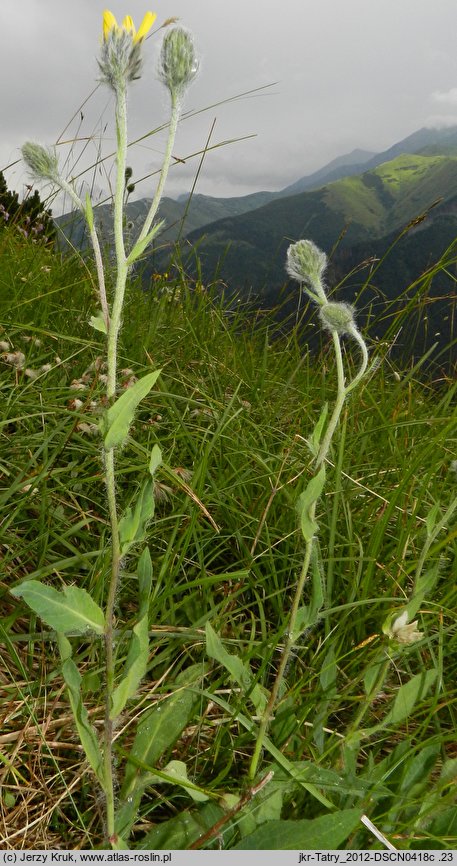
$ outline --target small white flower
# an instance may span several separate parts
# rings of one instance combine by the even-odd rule
[[[389,637],[401,644],[407,645],[414,643],[422,638],[425,635],[417,630],[418,622],[417,620],[411,623],[408,623],[408,613],[405,609],[402,614],[393,621],[389,631]]]

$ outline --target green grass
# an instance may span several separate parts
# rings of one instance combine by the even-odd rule
[[[282,817],[292,821],[329,814],[310,784],[338,810],[364,811],[398,848],[457,847],[455,719],[456,709],[456,521],[445,527],[428,552],[426,568],[439,567],[438,583],[417,614],[424,639],[394,652],[380,631],[387,615],[407,601],[426,536],[426,519],[436,502],[443,512],[457,494],[457,477],[449,468],[456,457],[456,381],[420,382],[420,370],[395,371],[385,359],[371,379],[351,396],[331,453],[324,496],[318,512],[326,605],[319,624],[303,635],[289,667],[261,772],[275,764],[274,780],[240,809],[227,795],[242,796],[255,738],[256,713],[250,697],[205,650],[205,623],[210,622],[229,652],[248,663],[262,688],[271,686],[303,553],[294,506],[312,471],[306,443],[325,401],[332,401],[335,391],[334,361],[328,344],[313,358],[303,349],[297,332],[273,342],[268,317],[251,326],[241,312],[228,313],[208,288],[181,280],[167,293],[158,280],[155,295],[145,296],[136,284],[130,287],[120,347],[121,366],[141,375],[160,366],[163,372],[153,394],[140,405],[130,441],[119,456],[118,494],[121,508],[128,505],[141,480],[153,444],[159,443],[165,461],[157,473],[155,518],[148,539],[155,573],[149,624],[154,646],[138,699],[128,704],[115,744],[120,767],[125,760],[139,720],[155,707],[182,721],[175,739],[167,740],[155,714],[149,722],[166,744],[153,766],[162,771],[170,759],[185,761],[190,779],[210,796],[205,803],[194,802],[185,788],[155,779],[145,792],[132,839],[140,848],[190,847],[200,833],[208,833],[204,848],[216,845],[211,830],[224,816],[223,847],[239,845],[264,822]],[[105,596],[106,547],[109,536],[100,442],[91,430],[101,414],[104,389],[95,360],[103,355],[103,340],[86,325],[95,305],[91,269],[74,258],[61,259],[5,229],[0,234],[0,339],[26,356],[21,368],[0,360],[0,546],[1,566],[0,683],[2,724],[0,737],[1,843],[2,848],[95,848],[103,839],[100,798],[82,758],[51,635],[8,591],[24,578],[84,586],[101,605]],[[76,646],[86,703],[99,731],[103,720],[100,646],[82,638]],[[134,559],[128,560],[118,606],[119,658],[126,649],[122,638],[135,618],[137,582]],[[401,686],[428,669],[437,674],[426,694],[418,690],[405,714],[387,717]],[[349,849],[382,847],[359,823],[344,843]],[[185,707],[168,703],[180,697],[186,676],[190,677],[192,698]],[[388,659],[383,685],[373,696],[369,688]],[[369,737],[347,738],[358,718],[356,731],[373,729]],[[292,766],[306,785],[291,781]]]

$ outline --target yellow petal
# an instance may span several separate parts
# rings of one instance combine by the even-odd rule
[[[103,39],[106,41],[108,37],[111,30],[118,28],[117,22],[115,16],[108,10],[104,10],[103,17]]]
[[[134,41],[136,42],[140,41],[144,38],[151,28],[157,16],[155,13],[148,11],[145,15],[136,35]]]
[[[122,27],[125,31],[130,32],[135,38],[135,29],[133,21],[131,17],[132,16],[126,15],[123,20],[122,25]]]

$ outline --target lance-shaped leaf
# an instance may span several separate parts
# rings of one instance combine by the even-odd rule
[[[318,454],[324,426],[328,412],[328,403],[325,403],[323,407],[319,418],[315,426],[310,438],[307,442],[309,449],[315,458]]]
[[[168,749],[172,747],[190,720],[199,702],[197,685],[206,672],[200,663],[182,672],[176,679],[176,691],[163,700],[155,702],[141,717],[138,728],[127,762],[124,779],[119,796],[120,804],[116,817],[116,832],[127,838],[135,821],[143,792],[158,761]]]
[[[310,603],[299,607],[297,611],[297,616],[295,622],[294,627],[291,631],[291,640],[295,643],[305,633],[307,629],[311,628],[319,622],[324,601],[324,579],[321,566],[321,557],[317,539],[316,539],[312,549],[310,565],[311,573],[311,596]]]
[[[134,507],[128,507],[119,522],[119,534],[122,556],[126,553],[132,544],[140,542],[144,539],[148,522],[152,519],[155,510],[154,489],[154,485],[152,479],[148,478],[144,483],[138,494]]]
[[[247,665],[240,659],[236,656],[232,655],[227,652],[218,636],[208,621],[205,626],[206,638],[206,650],[209,657],[214,659],[223,665],[237,683],[248,694],[256,709],[259,715],[263,714],[265,710],[267,702],[267,698],[265,693],[259,684],[256,684],[251,671]]]
[[[155,443],[152,449],[148,468],[151,475],[153,475],[162,462],[162,453],[160,447]]]
[[[119,684],[115,689],[112,698],[112,704],[110,714],[112,720],[119,716],[129,699],[135,696],[140,683],[147,671],[148,656],[149,650],[148,618],[146,614],[133,628],[128,653],[122,678]]]
[[[325,465],[323,464],[318,472],[309,482],[305,490],[302,492],[297,501],[296,508],[299,518],[301,531],[306,542],[310,542],[318,529],[318,525],[313,516],[311,510],[312,506],[317,502],[321,495],[325,482]]]
[[[139,596],[139,614],[141,618],[147,614],[149,606],[149,602],[152,586],[152,578],[153,574],[152,563],[149,549],[147,546],[143,551],[139,559],[137,568]]]
[[[90,233],[92,233],[94,226],[94,217],[91,199],[88,191],[86,191],[85,206],[84,212],[89,230]]]
[[[27,605],[48,625],[57,632],[66,633],[82,632],[90,630],[102,635],[105,628],[105,620],[103,612],[89,594],[85,590],[75,586],[66,586],[60,591],[33,580],[23,582],[23,583],[11,590],[12,595],[19,598],[23,598]]]
[[[148,374],[126,390],[108,410],[102,422],[102,431],[104,435],[104,446],[106,450],[122,445],[126,439],[137,407],[141,401],[149,392],[159,377],[161,369]]]
[[[71,658],[67,658],[62,665],[62,672],[67,686],[70,703],[81,743],[88,761],[104,790],[103,760],[97,736],[95,731],[89,721],[87,711],[83,704],[81,694],[81,677],[77,667]]]
[[[273,820],[259,827],[250,835],[245,837],[231,849],[256,850],[302,850],[313,851],[325,849],[331,840],[332,847],[339,847],[358,827],[362,813],[360,809],[348,809],[320,816],[311,820],[307,819],[293,820]]]
[[[126,260],[126,265],[131,265],[141,255],[152,240],[159,233],[163,226],[165,221],[161,220],[155,224],[149,233],[142,239],[136,242]]]

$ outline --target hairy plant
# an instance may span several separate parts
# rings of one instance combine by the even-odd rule
[[[152,585],[152,569],[149,549],[145,545],[147,528],[154,514],[154,474],[163,459],[158,444],[152,449],[145,478],[135,501],[120,516],[116,497],[116,452],[125,445],[136,409],[158,381],[160,369],[149,373],[119,395],[117,351],[125,296],[131,267],[144,253],[163,224],[154,222],[168,172],[183,97],[198,68],[192,37],[180,27],[169,29],[163,39],[158,72],[170,95],[172,108],[167,147],[156,192],[141,231],[129,250],[125,247],[124,226],[127,138],[127,93],[129,85],[141,75],[143,43],[157,16],[148,11],[137,32],[130,15],[119,25],[111,12],[105,11],[103,19],[103,36],[99,62],[101,80],[114,92],[117,143],[116,166],[117,181],[114,196],[114,239],[116,262],[116,279],[112,304],[107,297],[104,266],[89,195],[82,202],[71,183],[61,177],[57,157],[53,150],[28,141],[22,148],[22,156],[34,178],[51,182],[69,195],[74,204],[85,216],[93,246],[98,278],[100,311],[91,318],[91,326],[106,335],[106,410],[100,424],[100,432],[103,438],[103,461],[111,532],[110,573],[105,609],[101,608],[87,591],[75,585],[57,590],[38,581],[24,581],[11,592],[22,599],[56,632],[64,676],[79,735],[88,761],[104,793],[107,841],[114,848],[125,847],[126,842],[117,831],[115,791],[118,783],[115,777],[112,754],[114,729],[128,700],[134,695],[146,671],[149,653],[148,608]],[[72,645],[68,636],[77,633],[98,635],[104,642],[105,676],[105,715],[103,743],[99,741],[82,701],[81,676],[72,657]],[[116,686],[115,611],[125,560],[142,546],[137,569],[139,594],[137,620],[133,627],[123,670]],[[129,801],[133,801],[134,792],[129,791]]]

